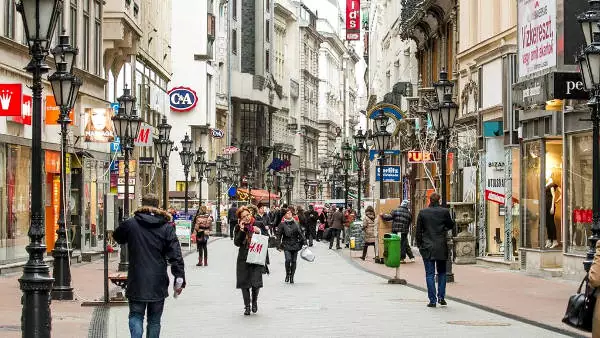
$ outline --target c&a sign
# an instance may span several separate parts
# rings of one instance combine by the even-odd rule
[[[176,87],[171,89],[168,93],[169,97],[171,110],[179,112],[184,112],[192,110],[197,104],[198,98],[196,92],[190,88],[186,87]]]

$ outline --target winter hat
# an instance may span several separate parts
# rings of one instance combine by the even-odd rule
[[[409,200],[403,200],[401,203],[401,207],[408,207],[409,203],[410,203]]]

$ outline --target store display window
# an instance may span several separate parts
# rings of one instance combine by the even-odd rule
[[[571,253],[584,254],[587,250],[588,238],[591,234],[592,216],[592,133],[583,133],[568,136],[566,177],[567,175],[566,194],[567,200],[565,204],[566,208],[565,237],[567,252]]]
[[[523,147],[522,178],[522,187],[523,191],[522,202],[522,222],[523,230],[521,234],[523,247],[528,248],[540,248],[540,212],[541,208],[540,203],[540,175],[542,163],[541,151],[542,143],[541,141],[526,142]]]

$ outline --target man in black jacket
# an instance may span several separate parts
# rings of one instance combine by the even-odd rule
[[[391,214],[385,214],[381,217],[386,221],[392,221],[392,233],[396,234],[400,233],[401,241],[401,260],[403,263],[407,255],[412,263],[414,260],[414,256],[410,247],[408,239],[408,235],[412,222],[412,214],[409,208],[409,200],[403,200],[400,206],[392,211]]]
[[[238,225],[238,221],[236,213],[237,213],[237,205],[234,201],[228,211],[227,219],[229,224],[230,234],[230,239],[233,240],[234,238],[234,231],[237,225]]]
[[[308,206],[308,211],[305,212],[305,217],[307,229],[306,234],[306,238],[308,239],[309,247],[313,247],[313,241],[316,237],[316,228],[317,222],[319,215],[317,214],[319,213],[314,210],[314,206],[312,204]]]
[[[173,226],[169,223],[172,218],[170,214],[164,210],[158,208],[159,200],[155,194],[148,194],[142,198],[142,207],[137,210],[134,216],[124,221],[114,230],[113,237],[121,246],[127,244],[129,255],[128,282],[126,294],[129,301],[129,325],[131,337],[142,338],[144,316],[147,310],[147,337],[159,337],[161,326],[160,322],[164,306],[164,300],[168,295],[169,277],[167,273],[167,261],[171,266],[171,272],[174,277],[174,292],[178,295],[186,285],[183,259],[179,242]]]
[[[447,232],[453,229],[455,225],[448,209],[440,206],[440,195],[434,192],[430,197],[430,207],[420,210],[417,220],[416,233],[415,240],[423,259],[426,273],[426,280],[429,302],[428,307],[436,307],[437,302],[444,306],[446,305],[445,297],[446,281],[446,262],[448,258],[447,236]],[[435,272],[436,268],[438,276],[438,288],[436,296],[435,279]]]

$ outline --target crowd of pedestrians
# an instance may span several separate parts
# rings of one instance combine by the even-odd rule
[[[315,241],[327,241],[331,250],[335,241],[336,249],[342,249],[342,243],[348,247],[350,227],[356,219],[356,213],[351,207],[327,206],[317,212],[314,205],[308,205],[306,210],[301,206],[289,206],[285,204],[268,209],[264,204],[239,206],[234,202],[226,213],[230,238],[238,249],[236,268],[236,287],[241,290],[244,304],[244,315],[258,312],[258,294],[263,285],[263,274],[270,274],[268,251],[264,265],[246,263],[253,236],[260,234],[268,237],[274,242],[273,246],[285,254],[285,283],[294,284],[297,267],[297,259],[300,251],[313,246]],[[181,293],[186,284],[183,259],[173,220],[175,209],[163,210],[159,208],[159,201],[156,195],[148,194],[142,198],[142,205],[131,218],[123,220],[112,236],[120,245],[127,245],[129,252],[128,286],[126,294],[129,300],[129,325],[131,337],[142,337],[144,316],[147,316],[147,337],[160,337],[160,320],[164,306],[164,300],[168,295],[169,278],[167,272],[167,264],[171,265],[171,272],[174,277],[173,291],[175,296]],[[440,206],[440,195],[435,193],[430,196],[430,206],[420,211],[416,219],[415,241],[424,263],[429,302],[427,306],[445,305],[446,267],[448,256],[446,233],[455,226],[448,209]],[[413,217],[408,200],[404,201],[390,213],[377,216],[372,206],[366,207],[362,221],[364,243],[361,259],[365,260],[370,246],[376,250],[377,237],[376,227],[379,221],[392,223],[392,232],[401,235],[401,262],[406,263],[406,257],[413,263],[415,258],[410,247],[408,237],[412,227]],[[208,241],[215,220],[203,204],[198,209],[192,221],[192,237],[195,241],[198,254],[197,266],[208,266]],[[437,271],[437,291],[435,281],[436,270]]]

